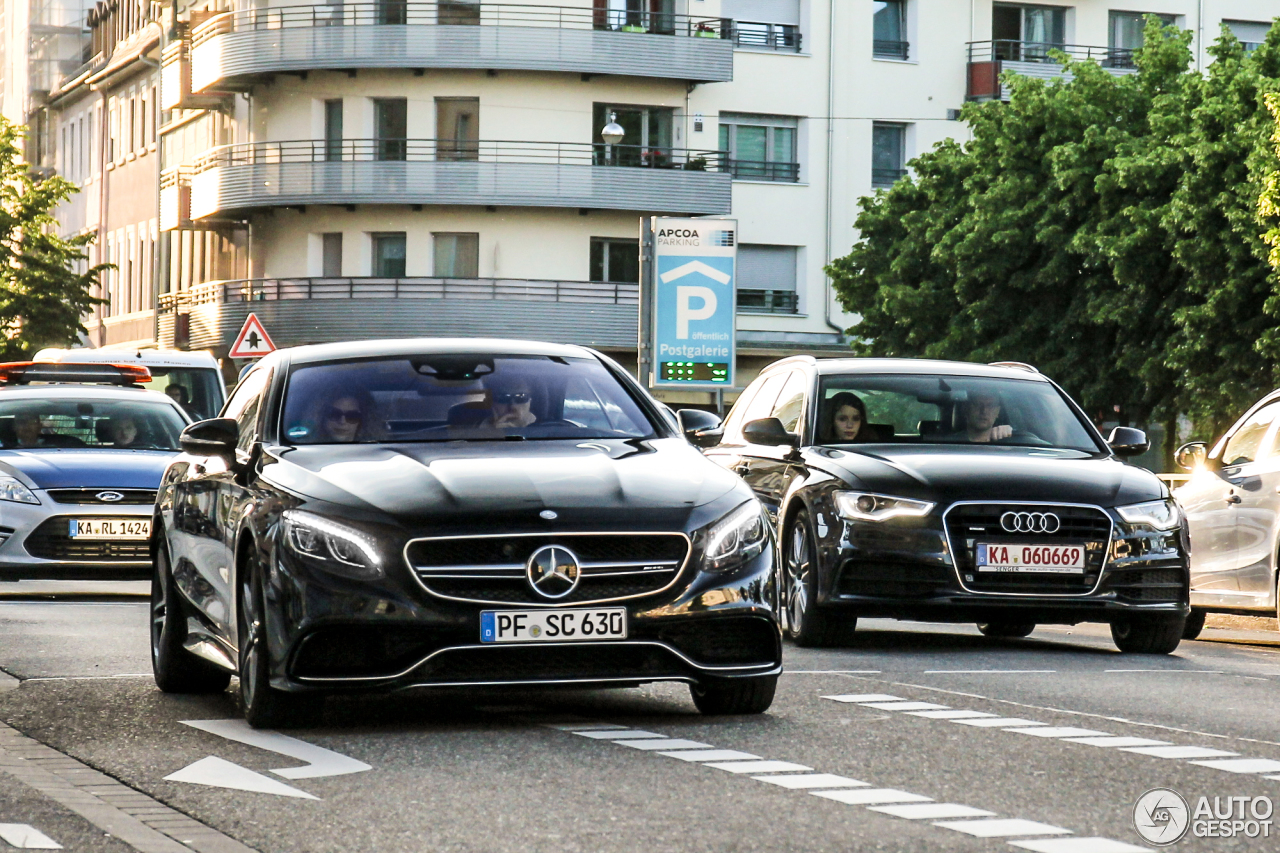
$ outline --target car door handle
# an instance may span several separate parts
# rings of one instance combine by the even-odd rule
[[[1225,502],[1231,504],[1238,504],[1242,502],[1242,498],[1240,496],[1233,493],[1230,493],[1224,497]]]

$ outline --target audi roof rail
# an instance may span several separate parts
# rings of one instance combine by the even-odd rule
[[[1015,361],[999,361],[997,362],[991,362],[988,366],[1016,369],[1038,374],[1040,373],[1035,367],[1026,363]]]
[[[89,383],[128,386],[140,385],[151,380],[152,376],[149,369],[142,365],[99,363],[37,362],[13,362],[0,364],[0,385],[24,385],[32,383]]]

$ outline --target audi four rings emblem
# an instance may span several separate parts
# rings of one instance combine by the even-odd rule
[[[1000,519],[1001,527],[1006,531],[1012,533],[1040,533],[1049,534],[1056,533],[1061,527],[1060,519],[1056,514],[1049,512],[1011,512],[1003,513]]]
[[[576,555],[567,548],[557,545],[547,545],[537,549],[529,558],[526,565],[526,573],[528,582],[534,591],[546,598],[557,599],[567,596],[576,588],[581,576],[579,561]]]

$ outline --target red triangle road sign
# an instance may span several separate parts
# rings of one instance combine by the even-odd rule
[[[229,358],[258,358],[273,352],[276,348],[269,335],[254,313],[250,313],[229,352]]]

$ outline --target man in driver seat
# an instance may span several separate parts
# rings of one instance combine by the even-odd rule
[[[1008,438],[1014,433],[1012,427],[1006,424],[998,424],[1002,411],[1002,404],[998,395],[985,391],[971,392],[960,408],[963,418],[963,429],[953,437],[965,439],[972,443],[989,443]]]
[[[522,376],[495,377],[486,380],[485,385],[490,397],[492,414],[479,425],[481,429],[509,429],[526,427],[538,420],[532,409],[533,396],[530,383]]]

